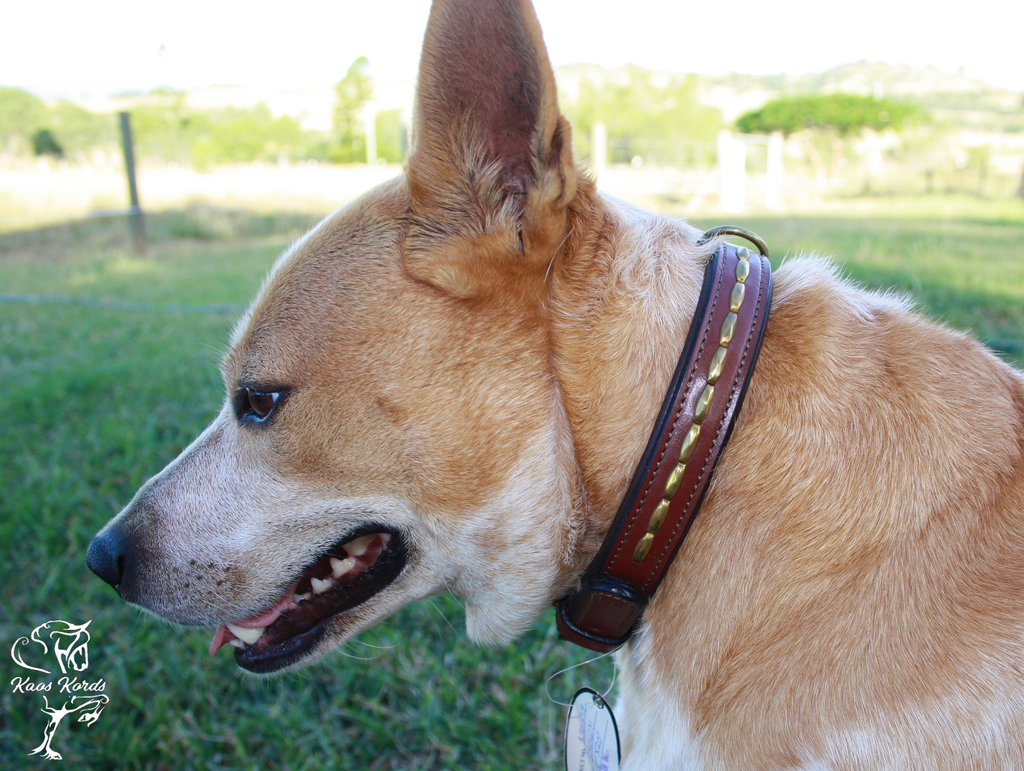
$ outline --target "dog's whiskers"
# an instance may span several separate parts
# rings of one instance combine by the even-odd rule
[[[442,609],[438,605],[434,599],[430,599],[428,603],[429,607],[433,608],[437,613],[445,622],[450,629],[457,634],[458,631],[448,618]]]
[[[360,661],[374,661],[382,657],[383,654],[367,657],[362,657],[349,653],[342,649],[338,649],[338,654],[345,657],[349,659]]]
[[[377,645],[369,643],[356,639],[348,640],[348,644],[359,644],[371,648],[381,650],[393,650],[401,647],[401,642],[391,645]]]

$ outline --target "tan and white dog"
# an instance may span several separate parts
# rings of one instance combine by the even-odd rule
[[[466,601],[469,636],[483,642],[508,642],[575,586],[610,525],[649,435],[688,329],[710,249],[692,227],[601,196],[573,162],[569,125],[558,110],[552,73],[530,0],[436,0],[424,44],[407,172],[330,216],[282,256],[237,331],[222,365],[227,401],[213,424],[105,527],[89,547],[89,564],[125,598],[181,624],[218,626],[211,650],[230,642],[241,667],[264,673],[313,661],[410,601],[449,590]],[[898,300],[852,287],[823,261],[799,259],[777,270],[771,319],[747,398],[695,525],[642,619],[638,633],[620,652],[624,769],[1024,769],[1024,378],[970,338],[928,322]]]

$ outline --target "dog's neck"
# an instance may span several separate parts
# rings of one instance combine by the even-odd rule
[[[633,475],[670,382],[698,300],[708,248],[697,244],[700,233],[682,222],[646,212],[597,194],[588,186],[582,189],[573,205],[570,234],[549,275],[553,360],[574,442],[574,452],[584,493],[585,536],[575,562],[585,564],[592,558],[612,520]]]

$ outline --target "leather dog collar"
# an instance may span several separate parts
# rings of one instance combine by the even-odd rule
[[[580,589],[557,603],[557,625],[562,638],[596,651],[611,651],[628,641],[648,601],[659,584],[695,518],[720,455],[727,442],[757,360],[770,309],[772,287],[767,248],[759,237],[741,228],[720,227],[703,234],[702,241],[725,235],[739,235],[757,246],[761,255],[723,243],[707,263],[701,294],[677,368],[639,466],[603,544],[582,578]]]

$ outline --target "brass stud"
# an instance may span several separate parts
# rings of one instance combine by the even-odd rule
[[[636,545],[633,556],[633,561],[637,563],[641,562],[645,559],[649,552],[654,539],[654,535],[650,533],[646,533]]]
[[[731,341],[735,331],[737,320],[737,316],[735,312],[730,312],[724,321],[721,330],[720,341],[720,345],[724,347],[728,345]]]
[[[737,282],[744,283],[749,275],[750,271],[750,266],[749,262],[745,260],[741,260],[736,265],[735,274]]]
[[[662,500],[655,509],[652,514],[649,522],[647,530],[649,534],[653,534],[657,532],[665,521],[669,508],[669,500]]]
[[[743,283],[737,283],[733,288],[730,299],[730,311],[734,312],[738,312],[742,306],[745,294],[745,288]]]
[[[714,386],[708,384],[704,389],[697,402],[695,409],[694,421],[701,424],[707,416],[710,408],[714,392]]]
[[[664,494],[665,499],[672,499],[678,491],[685,471],[685,463],[680,463],[675,466],[668,478]]]
[[[710,364],[707,382],[713,386],[721,376],[723,371],[727,352],[727,348],[719,347],[715,353]]]
[[[692,457],[700,434],[700,424],[694,424],[689,430],[682,443],[679,460],[684,464]]]
[[[737,247],[737,257],[741,260],[748,260],[750,255],[749,250],[745,247]]]

